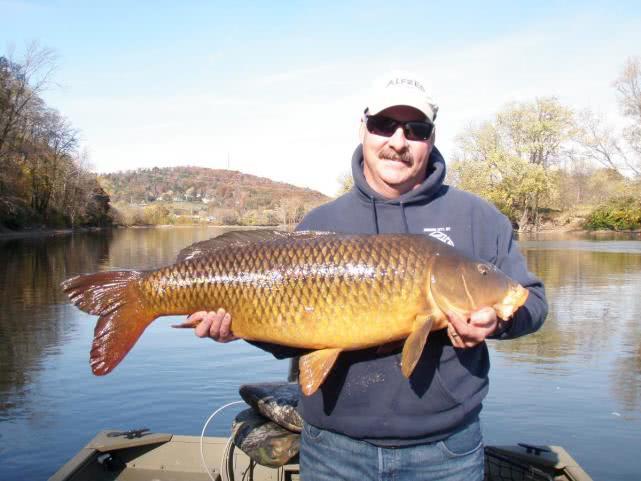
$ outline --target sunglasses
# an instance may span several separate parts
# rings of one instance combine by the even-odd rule
[[[435,125],[429,121],[400,121],[387,117],[378,115],[376,116],[367,116],[366,114],[365,119],[367,129],[370,133],[386,137],[391,137],[399,127],[402,127],[404,135],[408,140],[417,141],[423,141],[428,140],[431,136]]]

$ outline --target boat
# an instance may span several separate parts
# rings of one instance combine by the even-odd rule
[[[244,400],[229,403],[216,410],[205,423],[200,436],[155,433],[146,428],[130,430],[105,430],[100,432],[52,476],[49,481],[258,481],[295,481],[300,479],[298,459],[299,435],[303,422],[297,410],[299,391],[295,382],[277,382],[272,383],[246,384],[240,387],[239,393]],[[565,449],[559,446],[538,446],[520,443],[512,446],[485,446],[485,481],[593,481]],[[204,435],[208,425],[217,414],[229,406],[246,403],[246,409],[235,417],[229,436],[210,437]]]
[[[202,437],[150,432],[144,429],[128,431],[108,430],[100,432],[70,460],[53,475],[48,481],[266,481],[296,481],[300,479],[299,466],[296,457],[286,464],[277,468],[262,466],[235,447],[231,437]],[[566,450],[559,446],[537,446],[520,444],[508,446],[485,446],[485,481],[592,481],[592,479],[570,455]],[[205,457],[201,459],[201,446]]]

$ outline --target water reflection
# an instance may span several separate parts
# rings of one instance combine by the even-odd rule
[[[104,267],[111,269],[152,269],[171,264],[175,262],[178,252],[183,248],[193,243],[219,235],[229,229],[217,227],[176,227],[174,228],[157,228],[125,229],[118,231],[111,243],[111,255]]]
[[[64,346],[64,336],[74,331],[74,326],[60,316],[60,304],[66,302],[59,288],[60,281],[70,272],[77,272],[84,269],[97,271],[100,261],[109,257],[110,233],[76,236],[60,236],[32,239],[17,239],[0,241],[0,296],[0,347],[0,398],[0,420],[10,417],[20,411],[24,416],[31,413],[28,396],[24,393],[34,381],[41,369],[43,356]]]
[[[641,404],[641,324],[638,317],[629,319],[622,327],[620,352],[619,352],[611,369],[610,377],[612,380],[610,387],[613,396],[621,402],[624,413],[629,413],[638,409]]]
[[[43,368],[45,357],[63,348],[66,340],[77,328],[61,306],[69,303],[59,287],[62,280],[77,274],[117,268],[149,269],[173,262],[179,250],[190,244],[220,234],[224,229],[204,227],[200,228],[154,229],[131,229],[45,237],[0,240],[0,326],[0,421],[17,417],[31,417],[34,413],[32,407],[35,397],[29,395],[28,391]]]
[[[149,269],[173,263],[178,251],[189,244],[220,234],[223,229],[205,228],[131,229],[77,235],[0,241],[0,436],[29,440],[36,438],[54,454],[52,465],[44,468],[33,461],[42,454],[28,444],[0,443],[0,464],[13,462],[13,473],[24,473],[26,466],[33,466],[33,479],[46,477],[95,433],[120,416],[138,421],[143,418],[168,423],[160,430],[175,431],[191,426],[185,433],[193,434],[199,427],[194,410],[202,407],[205,419],[215,392],[221,403],[234,395],[240,373],[249,380],[283,377],[285,368],[275,368],[259,350],[239,342],[222,349],[173,333],[163,325],[153,325],[122,370],[104,378],[93,378],[87,365],[94,319],[69,305],[59,288],[60,281],[75,274],[118,268]],[[550,305],[550,315],[540,333],[512,341],[492,343],[496,363],[493,392],[499,394],[486,409],[494,426],[499,426],[513,404],[524,403],[529,412],[540,406],[545,419],[537,419],[537,424],[551,428],[560,424],[560,413],[582,426],[584,416],[592,416],[590,427],[580,427],[584,433],[612,430],[612,419],[622,419],[628,423],[609,435],[616,440],[639,432],[641,421],[641,241],[622,238],[611,241],[583,238],[568,240],[520,240],[530,268],[545,281]],[[572,446],[570,436],[558,440],[572,451],[585,450],[587,462],[604,448],[599,445]],[[60,444],[60,430],[64,430],[73,442]],[[119,410],[121,395],[128,400],[127,410]],[[543,394],[561,388],[562,396]],[[205,363],[212,371],[193,369]],[[514,429],[511,417],[504,430]],[[508,376],[502,389],[499,376]],[[588,405],[594,395],[598,405]],[[577,413],[568,413],[570,404]],[[75,427],[80,423],[87,432]]]
[[[535,242],[527,243],[523,248],[530,270],[537,273],[545,282],[550,311],[544,327],[537,334],[507,342],[494,342],[494,349],[514,362],[535,364],[539,370],[563,373],[576,369],[576,364],[591,361],[603,362],[613,366],[609,379],[610,389],[613,395],[620,403],[623,411],[631,411],[641,409],[641,325],[639,321],[641,310],[641,254],[630,254],[630,250],[641,250],[641,242],[631,242],[622,250],[601,246],[601,250],[595,251],[554,248],[550,250],[543,240],[541,247]]]

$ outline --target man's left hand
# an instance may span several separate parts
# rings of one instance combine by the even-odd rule
[[[498,320],[495,310],[489,307],[485,307],[471,313],[469,320],[455,313],[447,313],[449,321],[448,330],[448,335],[454,347],[459,348],[468,348],[473,347],[479,344],[496,331],[498,324]]]

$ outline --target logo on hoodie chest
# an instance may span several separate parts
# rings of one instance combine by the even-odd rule
[[[455,245],[448,233],[452,228],[448,226],[446,227],[429,228],[427,227],[422,230],[429,235],[428,236],[435,238],[442,242],[451,246]]]

